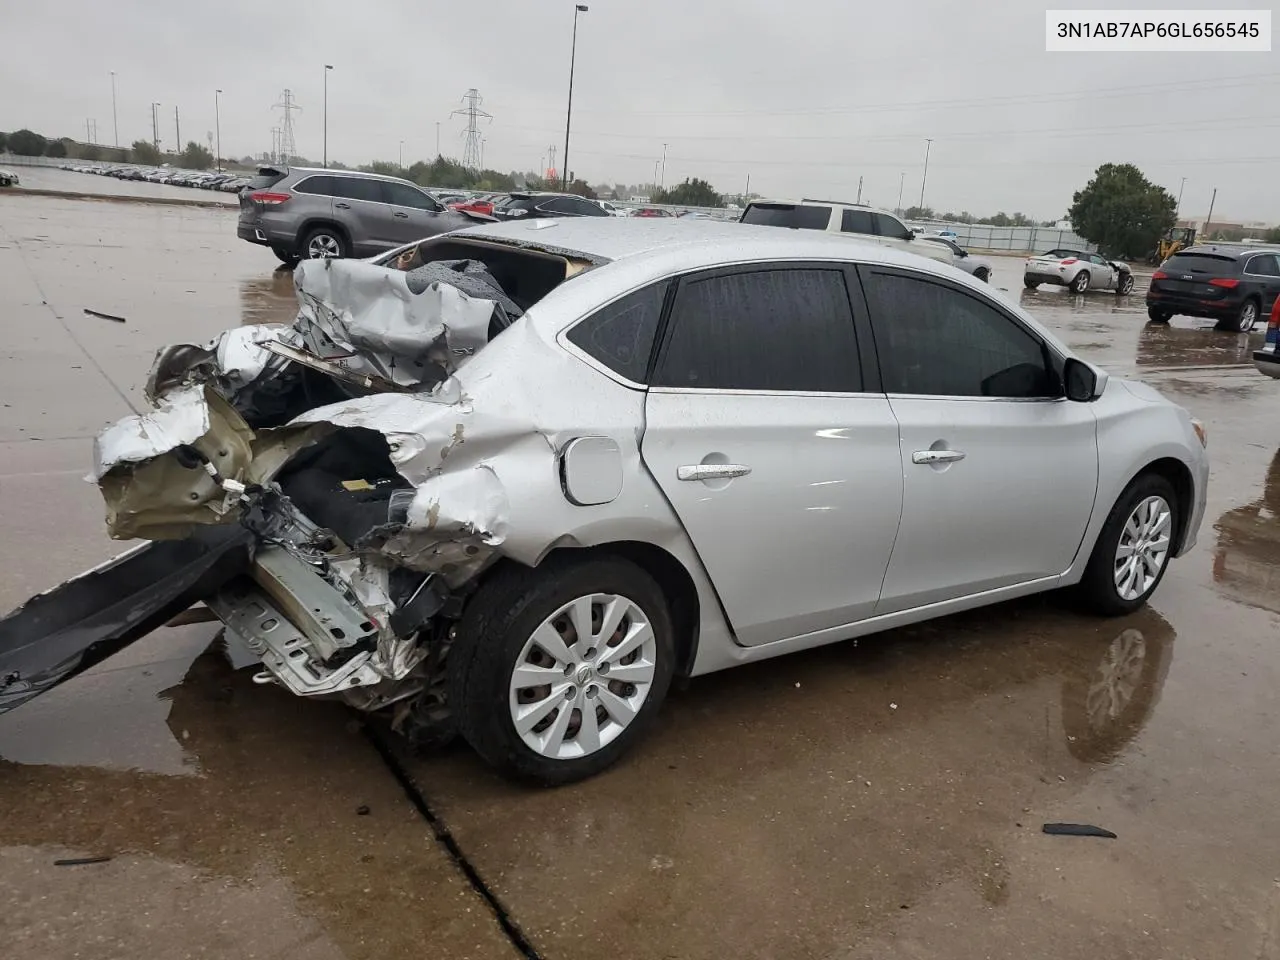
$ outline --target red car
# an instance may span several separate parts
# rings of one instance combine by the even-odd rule
[[[631,216],[640,217],[673,217],[674,214],[666,210],[658,208],[639,208]]]
[[[464,201],[448,204],[449,208],[458,211],[476,213],[492,217],[494,204],[502,196],[498,194],[490,194]]]

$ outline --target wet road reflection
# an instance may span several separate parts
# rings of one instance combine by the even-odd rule
[[[1138,331],[1136,360],[1139,367],[1160,368],[1184,368],[1247,365],[1252,370],[1251,354],[1262,342],[1264,335],[1262,331],[1249,335],[1215,330],[1211,321],[1192,321],[1193,326],[1144,323]]]
[[[1222,594],[1239,602],[1280,614],[1280,451],[1277,451],[1266,473],[1262,496],[1250,503],[1224,513],[1213,526],[1217,534],[1213,563],[1213,581]]]
[[[297,303],[294,285],[293,271],[285,266],[261,275],[239,280],[242,325],[269,323],[291,324],[297,316]]]

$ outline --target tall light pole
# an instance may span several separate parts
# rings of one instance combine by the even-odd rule
[[[215,90],[215,107],[216,145],[217,157],[215,158],[217,171],[221,173],[221,157],[220,134],[220,106],[219,99],[222,91],[220,88]]]
[[[896,212],[901,216],[902,210],[902,198],[905,182],[905,170],[900,175],[900,187],[898,199],[898,203]]]
[[[117,114],[116,77],[116,71],[110,71],[112,84],[113,118],[115,148],[119,149],[118,121]]]
[[[332,64],[324,64],[324,95],[323,118],[323,157],[322,166],[327,169],[327,83],[328,73],[334,69]]]
[[[441,156],[440,145],[440,129],[441,125],[439,121],[436,121],[436,137],[437,157]]]
[[[926,139],[926,150],[919,203],[918,206],[922,212],[924,203],[925,187],[927,180],[927,174],[929,155],[932,139]]]
[[[404,140],[399,140],[399,166],[402,172],[404,168],[403,159],[403,150]]]
[[[569,150],[574,71],[576,56],[576,34],[579,14],[588,11],[588,6],[584,4],[575,4],[573,35],[571,50],[571,58],[568,99],[566,121],[565,147],[562,162],[561,178],[562,182],[562,188],[567,190],[569,173]]]
[[[667,157],[668,143],[663,143],[663,153],[661,167],[660,189],[665,190],[665,168]]]
[[[484,164],[484,150],[487,143],[487,138],[481,138],[480,147],[480,164],[481,170],[485,169]]]
[[[157,152],[159,151],[158,116],[157,108],[161,105],[157,102],[152,102],[153,133],[153,145]]]
[[[1182,177],[1179,192],[1175,209],[1175,227],[1176,225],[1177,216],[1180,209],[1180,205],[1184,187],[1185,189],[1186,177]]]

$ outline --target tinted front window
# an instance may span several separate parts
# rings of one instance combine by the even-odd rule
[[[619,374],[635,382],[643,383],[668,284],[664,282],[633,293],[598,311],[569,330],[568,339],[585,352]]]
[[[386,202],[383,190],[383,182],[379,180],[339,176],[333,178],[333,196],[342,198],[374,202]]]
[[[653,384],[672,387],[814,392],[857,392],[862,386],[854,328],[844,276],[839,270],[797,268],[755,271],[689,281],[681,284],[669,325],[671,330]]]
[[[945,396],[1032,398],[1059,396],[1055,375],[1047,368],[1042,343],[1008,316],[978,298],[934,282],[897,275],[871,272],[865,285],[880,362],[884,388],[887,393]]]
[[[1272,276],[1280,276],[1280,270],[1277,266],[1277,258],[1269,253],[1251,258],[1245,266],[1245,271],[1255,275]]]
[[[868,211],[856,210],[844,210],[842,214],[841,231],[869,235],[874,235],[875,231],[871,215]]]
[[[879,235],[890,238],[904,240],[909,240],[911,235],[905,226],[893,217],[881,214],[872,214],[876,227],[876,231]]]
[[[294,192],[312,195],[333,196],[333,182],[335,177],[320,175],[305,178],[294,186]]]
[[[598,205],[582,199],[567,201],[571,206],[573,212],[583,216],[607,216],[606,211]]]
[[[438,206],[433,199],[413,188],[403,184],[393,183],[385,183],[384,186],[390,203],[402,206],[425,210],[437,210]]]
[[[742,218],[743,223],[803,229],[825,230],[830,220],[831,211],[829,207],[817,206],[800,206],[789,204],[758,204],[754,203],[749,205]]]

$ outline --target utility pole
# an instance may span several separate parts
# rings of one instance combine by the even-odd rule
[[[180,153],[182,149],[180,133],[179,114],[179,109],[177,105],[175,105],[175,135],[176,139],[175,146],[175,153]]]
[[[1203,227],[1203,234],[1206,240],[1209,238],[1209,228],[1215,203],[1216,203],[1216,194],[1217,190],[1215,186],[1213,190],[1209,212]]]
[[[324,91],[323,114],[323,155],[322,166],[327,169],[327,85],[328,73],[334,69],[333,65],[324,64]],[[286,115],[285,128],[288,132],[291,145],[292,143],[292,129],[288,111],[286,108]]]
[[[655,193],[658,186],[659,169],[660,161],[657,159],[654,160],[655,165],[653,177],[651,185],[655,188]]]
[[[112,94],[113,120],[115,147],[119,149],[118,121],[117,116],[116,79],[116,71],[110,71],[112,83]]]
[[[462,99],[466,106],[455,110],[450,114],[466,116],[468,123],[465,133],[466,137],[464,147],[463,165],[465,169],[478,171],[482,165],[482,141],[478,124],[479,119],[493,120],[493,116],[479,107],[483,99],[476,88],[470,88]]]
[[[484,170],[484,152],[487,142],[487,138],[481,138],[480,147],[480,169]]]
[[[900,188],[898,198],[898,203],[896,212],[901,216],[902,210],[902,198],[905,181],[905,170],[900,175]]]
[[[90,120],[86,118],[86,143],[91,143],[93,142],[90,131]]]
[[[924,204],[925,188],[927,181],[927,174],[929,155],[932,139],[926,139],[926,150],[919,203],[918,206],[922,211]]]
[[[1179,192],[1175,209],[1175,227],[1176,225],[1177,218],[1180,207],[1184,187],[1185,189],[1186,177],[1182,177]]]
[[[153,132],[153,145],[157,152],[159,151],[158,116],[157,108],[161,105],[157,102],[153,102],[151,106],[152,108]]]
[[[440,136],[440,132],[441,124],[438,120],[436,123],[436,139],[437,157],[441,157]]]
[[[588,11],[588,6],[584,4],[575,4],[569,83],[568,100],[567,104],[565,142],[562,167],[562,189],[567,190],[569,171],[569,151],[574,72],[576,57],[576,34],[579,14]]]
[[[750,192],[750,175],[748,172],[746,179],[746,186],[745,191],[743,196],[744,202],[749,202]]]
[[[856,204],[861,204],[861,199],[863,183],[863,178],[861,175],[859,178],[858,190]]]
[[[403,159],[403,149],[404,141],[400,139],[399,144],[399,166],[402,172],[404,168]]]
[[[663,147],[663,153],[661,171],[660,189],[665,189],[665,168],[667,156],[668,144],[664,142]]]
[[[215,116],[217,141],[216,152],[216,163],[217,171],[221,173],[221,157],[220,134],[220,106],[219,99],[222,91],[220,88],[215,90]]]

